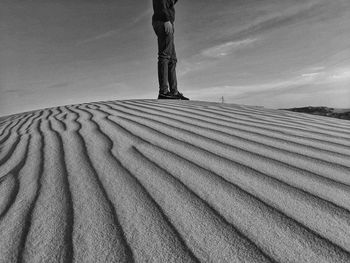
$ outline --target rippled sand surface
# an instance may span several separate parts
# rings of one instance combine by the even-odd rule
[[[89,103],[50,108],[9,116],[0,120],[0,262],[260,262],[350,262],[350,125],[348,121],[285,111],[238,105],[190,101],[126,100]]]

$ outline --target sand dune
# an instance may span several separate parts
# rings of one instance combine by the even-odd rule
[[[350,125],[348,121],[284,111],[237,105],[190,101],[125,100],[90,103],[50,108],[0,118],[0,262],[220,262],[350,262]]]

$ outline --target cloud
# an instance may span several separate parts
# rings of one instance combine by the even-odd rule
[[[18,89],[14,89],[10,90],[4,90],[0,92],[9,93],[19,93],[23,91],[24,90]]]
[[[78,45],[79,45],[88,43],[96,41],[102,39],[114,36],[120,33],[121,31],[121,29],[117,29],[115,30],[111,30],[101,34],[85,39],[80,41],[75,44]]]
[[[206,49],[201,52],[201,55],[205,57],[216,58],[218,58],[226,56],[233,53],[235,51],[239,49],[247,47],[256,42],[257,40],[256,38],[252,39],[252,38],[242,40],[238,41],[233,41],[227,42],[223,44],[217,45]]]
[[[197,97],[200,92],[200,98],[214,98],[220,96],[233,97],[238,98],[242,98],[242,97],[255,95],[263,93],[264,94],[269,91],[279,91],[295,87],[312,83],[312,80],[302,78],[298,77],[283,81],[278,80],[267,83],[260,84],[244,85],[228,85],[212,87],[207,88],[199,90],[192,90],[185,93],[191,96],[195,96]]]
[[[64,82],[60,83],[57,83],[50,85],[45,88],[49,89],[53,89],[66,87],[70,85],[70,83],[68,82]]]
[[[239,39],[251,37],[253,35],[261,34],[267,31],[271,30],[285,26],[295,23],[299,23],[313,17],[316,17],[323,11],[328,9],[326,7],[330,4],[326,1],[320,0],[316,0],[294,5],[278,12],[273,12],[268,15],[259,16],[251,22],[244,25],[239,28],[225,28],[221,33],[221,38]]]
[[[150,16],[153,12],[154,11],[150,8],[140,14],[136,17],[135,18],[129,25],[130,26],[128,27],[133,26],[145,19],[150,17]]]
[[[314,72],[310,72],[302,74],[300,75],[303,77],[308,79],[312,79],[315,83],[322,84],[326,83],[345,82],[349,81],[350,83],[350,67],[339,67],[337,68],[336,68],[325,70],[325,68],[321,68],[323,69],[322,71]]]
[[[306,71],[315,72],[321,71],[326,69],[326,67],[322,66],[312,66],[314,67],[310,67],[306,69]]]
[[[147,10],[143,12],[137,16],[129,23],[125,26],[121,28],[116,28],[118,29],[108,31],[104,33],[100,34],[94,36],[80,41],[75,44],[78,45],[79,45],[88,43],[115,36],[116,35],[121,34],[123,31],[131,28],[140,22],[148,17],[149,17],[152,12],[152,9],[147,9]]]
[[[305,73],[301,75],[302,77],[309,78],[314,78],[321,74],[320,72],[315,72],[311,73]]]
[[[257,38],[248,38],[243,40],[233,41],[229,41],[222,44],[216,45],[202,50],[198,53],[186,59],[183,59],[180,61],[181,65],[179,68],[178,73],[179,76],[183,76],[187,74],[195,71],[202,70],[210,66],[213,66],[220,62],[220,58],[223,58],[234,53],[239,50],[250,47],[260,39]]]
[[[336,70],[330,75],[328,79],[331,81],[345,81],[350,80],[350,68],[343,68]]]
[[[257,98],[264,97],[264,98],[280,96],[286,96],[286,94],[302,96],[310,94],[317,94],[317,92],[329,92],[330,94],[340,92],[347,94],[349,94],[347,86],[350,82],[350,67],[337,68],[327,69],[319,67],[318,69],[322,69],[325,71],[315,72],[307,72],[298,76],[292,77],[286,80],[273,80],[267,83],[247,85],[227,85],[211,87],[199,90],[195,89],[187,91],[186,94],[197,99],[215,99],[222,96],[230,99],[239,100],[252,100],[252,98]]]

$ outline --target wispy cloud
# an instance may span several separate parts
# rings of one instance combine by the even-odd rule
[[[314,78],[321,74],[320,72],[315,72],[311,73],[305,73],[301,75],[302,77],[309,78]]]
[[[329,69],[321,68],[323,69],[315,72],[310,72],[301,74],[302,78],[312,79],[314,82],[323,84],[322,83],[345,82],[349,81],[350,83],[350,67],[341,67],[337,68]]]
[[[350,81],[350,67],[348,68],[342,68],[335,71],[329,76],[329,80],[332,81]]]
[[[125,26],[114,30],[110,30],[101,34],[96,35],[86,39],[80,41],[75,44],[78,45],[79,45],[88,43],[115,36],[122,33],[123,31],[131,28],[136,25],[143,20],[149,17],[152,12],[152,9],[147,9],[147,10],[143,12],[137,16],[130,22]]]
[[[67,87],[72,83],[66,82],[60,82],[62,83],[58,83],[52,84],[46,87],[48,89],[57,89]]]
[[[215,96],[226,96],[230,97],[235,96],[240,96],[250,94],[265,92],[269,90],[280,90],[285,88],[289,88],[302,85],[309,84],[313,80],[305,79],[298,77],[300,78],[296,78],[283,81],[278,80],[267,83],[260,84],[246,85],[226,85],[222,86],[210,87],[205,89],[201,89],[200,92],[195,90],[187,92],[190,95],[200,94],[201,97],[207,97],[209,98]]]
[[[319,72],[307,73],[296,76],[286,80],[275,80],[267,83],[247,85],[229,85],[210,87],[203,89],[201,89],[199,93],[198,90],[190,90],[186,93],[190,96],[201,98],[214,98],[224,96],[237,99],[249,98],[260,95],[268,96],[269,95],[273,96],[278,94],[291,93],[297,89],[299,93],[311,92],[315,92],[321,88],[319,87],[334,87],[334,90],[342,90],[344,85],[342,84],[350,84],[350,66],[345,68],[338,68],[330,69]],[[300,91],[301,87],[303,92]]]
[[[205,57],[216,58],[218,58],[226,56],[233,53],[235,51],[239,49],[244,48],[249,46],[257,41],[257,38],[249,38],[244,40],[236,41],[230,41],[223,44],[217,45],[206,49],[201,52],[201,55]]]
[[[102,39],[114,36],[120,33],[121,31],[121,29],[117,29],[115,30],[111,30],[101,34],[97,35],[94,36],[80,41],[75,44],[78,45],[79,45],[88,43],[96,41]]]
[[[181,60],[181,66],[178,75],[183,76],[187,74],[195,71],[202,70],[210,66],[213,66],[220,62],[220,59],[232,55],[239,50],[250,47],[260,39],[257,38],[249,38],[236,41],[230,41],[204,49],[189,58]]]
[[[146,10],[137,16],[132,21],[129,25],[129,26],[133,26],[145,19],[147,18],[148,19],[152,13],[153,12],[151,8],[150,8]]]
[[[322,11],[327,10],[326,6],[330,5],[328,1],[320,0],[313,1],[306,1],[302,3],[292,5],[288,7],[283,10],[277,10],[261,16],[258,16],[249,23],[245,23],[243,26],[237,27],[225,27],[220,30],[220,38],[224,39],[228,38],[233,39],[238,39],[247,38],[251,37],[255,35],[259,35],[271,30],[296,23],[304,22],[306,20],[313,17],[317,17]]]

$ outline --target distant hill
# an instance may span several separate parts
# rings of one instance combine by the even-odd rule
[[[342,109],[323,107],[317,107],[307,106],[309,107],[292,108],[288,109],[284,109],[282,110],[287,110],[289,111],[306,113],[316,115],[325,116],[334,118],[350,120],[350,109]]]

